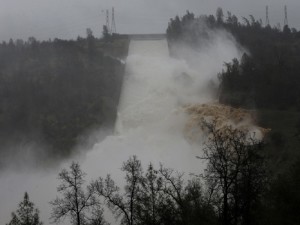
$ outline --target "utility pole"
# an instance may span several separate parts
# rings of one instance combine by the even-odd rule
[[[269,18],[269,10],[267,5],[266,7],[266,19],[265,26],[269,26],[270,25]]]
[[[288,26],[288,20],[287,11],[287,7],[285,4],[284,9],[284,16],[285,14],[284,22],[284,26]]]
[[[111,31],[112,35],[114,33],[116,33],[116,29],[115,16],[114,7],[112,7],[112,14],[111,27]]]

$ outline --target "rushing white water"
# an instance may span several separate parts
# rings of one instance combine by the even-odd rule
[[[41,217],[45,225],[50,224],[49,220],[51,209],[49,202],[55,198],[58,182],[55,178],[62,167],[66,168],[72,160],[79,161],[84,171],[88,174],[87,181],[110,173],[117,182],[122,185],[123,175],[120,171],[123,162],[127,160],[131,155],[137,155],[145,167],[150,161],[157,165],[162,162],[166,167],[170,167],[180,171],[199,173],[203,170],[202,162],[194,157],[201,154],[201,146],[193,145],[184,138],[183,132],[186,121],[185,115],[180,109],[184,104],[197,102],[202,103],[213,99],[206,91],[207,82],[211,79],[216,77],[217,72],[221,70],[224,62],[240,56],[239,50],[235,46],[234,41],[222,38],[218,35],[202,53],[192,54],[194,62],[199,61],[192,65],[183,60],[174,59],[170,57],[166,40],[149,40],[131,41],[128,57],[126,63],[126,70],[116,126],[116,135],[107,137],[98,143],[86,154],[76,159],[71,159],[59,168],[49,171],[38,171],[26,170],[15,172],[10,171],[0,175],[0,225],[9,222],[11,212],[15,210],[25,191],[28,191],[30,198],[41,211]],[[63,224],[69,224],[67,219]]]
[[[195,157],[200,151],[199,146],[193,146],[184,138],[183,131],[186,120],[185,115],[179,110],[183,103],[181,98],[186,97],[191,94],[186,83],[196,75],[196,71],[190,69],[186,62],[173,59],[169,56],[168,46],[166,40],[140,40],[138,41],[131,41],[126,66],[126,73],[124,79],[123,88],[119,105],[118,116],[116,124],[116,135],[107,138],[102,142],[95,145],[93,150],[87,156],[87,160],[90,164],[94,160],[95,164],[99,158],[105,159],[104,165],[100,165],[102,171],[106,173],[116,172],[115,176],[119,176],[119,171],[111,170],[111,161],[118,168],[132,155],[136,155],[147,165],[150,161],[156,164],[163,163],[170,167],[188,172],[197,171],[201,167],[199,162]]]

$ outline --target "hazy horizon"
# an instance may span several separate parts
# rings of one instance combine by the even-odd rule
[[[99,1],[91,0],[82,1],[78,0],[56,0],[50,1],[42,0],[28,0],[24,3],[17,0],[0,0],[2,4],[0,11],[0,41],[8,41],[10,38],[15,39],[26,39],[32,36],[40,40],[44,40],[56,38],[67,39],[74,39],[78,36],[85,36],[86,28],[91,28],[96,37],[101,37],[102,27],[105,23],[105,11],[114,7],[117,32],[125,34],[132,33],[160,33],[165,32],[169,20],[177,15],[182,16],[188,10],[192,12],[197,16],[205,14],[215,14],[217,7],[222,7],[226,17],[228,10],[240,18],[252,15],[257,19],[261,19],[265,23],[265,6],[269,5],[269,16],[271,25],[274,26],[279,23],[283,26],[284,16],[284,5],[287,5],[288,9],[289,26],[299,29],[300,16],[296,11],[300,6],[300,1],[292,0],[278,1],[280,0],[254,0],[250,2],[243,0],[229,0],[225,2],[220,0],[203,0],[199,1],[193,0],[182,1],[178,0],[170,1],[164,0],[160,1],[140,0],[127,0],[123,1],[111,0],[103,0]]]

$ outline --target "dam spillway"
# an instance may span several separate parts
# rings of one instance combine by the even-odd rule
[[[175,169],[181,172],[198,174],[203,170],[204,164],[195,157],[201,154],[201,146],[191,144],[184,136],[184,130],[187,120],[186,116],[181,110],[185,104],[196,103],[205,103],[213,98],[206,98],[206,87],[209,80],[216,76],[218,72],[222,70],[224,61],[229,61],[233,58],[239,58],[239,51],[231,40],[225,40],[217,36],[200,52],[182,49],[182,55],[191,56],[192,61],[175,59],[169,56],[168,45],[165,38],[151,38],[141,37],[131,38],[128,56],[126,62],[126,70],[118,110],[118,118],[116,124],[116,134],[109,136],[100,130],[96,135],[104,137],[90,149],[83,149],[83,154],[77,157],[73,156],[59,167],[43,171],[37,171],[24,170],[20,172],[13,171],[0,178],[0,201],[6,203],[0,206],[0,217],[4,222],[9,221],[10,212],[14,211],[16,206],[26,190],[32,200],[41,211],[41,217],[45,225],[50,224],[49,217],[52,211],[49,203],[57,194],[55,189],[58,185],[57,174],[63,168],[68,168],[71,161],[79,161],[83,170],[87,175],[87,182],[100,176],[104,177],[109,173],[119,186],[123,187],[124,175],[120,169],[122,165],[130,156],[135,155],[141,160],[144,170],[151,161],[157,167],[161,163],[166,167]],[[114,225],[113,217],[111,221]]]
[[[169,70],[164,62],[170,60],[169,55],[168,47],[166,39],[151,40],[138,40],[134,39],[130,41],[129,52],[126,64],[125,74],[121,94],[118,110],[118,117],[116,123],[116,133],[124,133],[126,130],[150,124],[162,118],[166,115],[167,106],[170,105],[167,87],[169,83],[166,79],[170,78],[172,71]]]

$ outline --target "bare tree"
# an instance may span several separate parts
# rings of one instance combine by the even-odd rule
[[[162,194],[163,207],[168,210],[161,216],[164,217],[167,215],[171,217],[166,221],[162,220],[164,224],[178,224],[182,225],[191,224],[214,224],[215,217],[215,213],[209,199],[203,191],[202,187],[201,178],[198,176],[194,176],[191,180],[185,181],[184,178],[184,174],[161,166],[159,172],[162,179],[162,188],[163,196]],[[163,212],[165,209],[160,208]]]
[[[213,196],[220,215],[221,220],[223,225],[234,224],[248,224],[250,219],[249,214],[253,207],[253,203],[259,199],[258,197],[262,191],[266,180],[266,176],[264,164],[264,160],[259,151],[262,146],[262,142],[256,139],[253,135],[249,135],[249,131],[236,129],[230,126],[225,126],[219,129],[215,122],[210,122],[202,121],[203,127],[208,131],[209,137],[204,150],[204,157],[200,157],[208,161],[207,169],[204,176]]]
[[[165,208],[165,199],[163,191],[163,182],[162,178],[159,174],[159,171],[155,170],[152,164],[150,162],[146,173],[141,184],[140,192],[138,193],[138,197],[137,216],[140,224],[156,225],[161,224],[162,215],[161,214],[163,208]]]
[[[99,204],[100,204],[95,197],[93,187],[88,185],[86,191],[84,191],[84,186],[83,186],[85,182],[84,178],[86,174],[81,170],[78,163],[73,162],[70,167],[70,170],[63,169],[59,174],[58,179],[61,180],[61,184],[58,186],[57,191],[62,194],[62,198],[57,197],[57,198],[49,203],[53,206],[52,211],[51,218],[55,223],[59,222],[66,217],[70,217],[73,224],[81,225],[86,224],[106,224],[102,217],[102,210]]]
[[[142,177],[143,172],[142,171],[141,162],[134,156],[129,158],[129,160],[124,163],[121,169],[126,173],[126,180],[125,193],[123,194],[120,193],[119,188],[111,178],[110,175],[107,175],[106,179],[100,178],[95,182],[93,182],[93,186],[98,195],[104,197],[108,206],[116,216],[117,218],[122,216],[122,224],[132,225],[136,223],[136,210],[138,198],[138,193],[140,189],[141,182],[143,178]]]
[[[164,194],[170,199],[167,199],[167,200],[171,206],[172,205],[174,213],[173,214],[174,219],[176,223],[182,224],[186,224],[187,215],[187,211],[185,201],[185,186],[183,176],[185,174],[175,171],[172,169],[164,168],[161,164],[161,167],[159,171],[161,176],[162,176],[163,182],[163,190]]]

